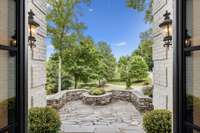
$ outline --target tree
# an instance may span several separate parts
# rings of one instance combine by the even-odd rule
[[[143,57],[147,64],[150,71],[151,71],[153,67],[152,52],[152,47],[153,43],[151,35],[152,35],[152,29],[147,30],[146,32],[142,32],[140,36],[141,41],[140,42],[139,46],[132,54],[132,56],[138,55]]]
[[[48,60],[46,63],[46,71],[47,75],[46,88],[47,94],[51,94],[59,92],[58,91],[58,81],[57,83],[58,76],[58,72],[57,74],[58,68],[58,54],[56,53],[54,53]],[[69,88],[72,84],[71,80],[70,75],[69,76],[66,72],[62,71],[62,76],[63,74],[61,81],[62,83],[61,90],[65,90]]]
[[[108,44],[105,42],[101,42],[97,43],[97,49],[100,55],[100,59],[99,66],[101,73],[101,77],[106,79],[107,80],[111,80],[113,78],[115,70],[116,64],[116,60],[113,54],[112,55],[112,51]]]
[[[58,69],[55,69],[59,67],[58,66],[57,60],[54,60],[52,56],[51,58],[49,58],[46,64],[46,70],[47,76],[46,87],[45,85],[47,94],[50,94],[57,93],[58,89],[56,88],[58,88],[57,84],[58,86],[57,82],[58,84],[57,80],[58,74],[56,70]]]
[[[94,70],[98,63],[98,56],[96,48],[92,40],[88,38],[84,39],[78,44],[75,44],[73,45],[69,48],[64,50],[64,58],[65,62],[64,63],[64,67],[65,71],[69,72],[74,78],[74,88],[76,88],[78,87],[78,83],[79,81],[88,82],[91,78],[95,78],[96,76],[95,72]]]
[[[126,0],[127,6],[135,10],[140,11],[145,11],[145,18],[144,18],[146,22],[150,22],[151,23],[153,19],[152,12],[152,10],[153,0]]]
[[[63,50],[73,43],[73,41],[77,41],[79,37],[81,32],[85,27],[86,26],[82,23],[77,21],[77,11],[76,6],[82,2],[89,2],[89,0],[48,0],[49,10],[48,15],[47,13],[48,27],[47,25],[48,36],[51,38],[52,42],[53,45],[56,51],[59,54],[58,59],[59,57],[58,68],[58,90],[61,91],[61,83],[62,77],[61,73],[62,69],[62,56]]]
[[[127,88],[131,87],[131,86],[134,80],[135,81],[140,81],[144,79],[148,76],[148,67],[146,63],[142,57],[141,56],[137,56],[129,57],[121,56],[123,57],[120,57],[118,64],[120,75],[121,79],[126,82],[126,86]]]
[[[135,81],[141,81],[145,79],[146,77],[147,79],[148,73],[148,67],[144,59],[140,56],[133,56],[132,58],[131,56],[130,65],[130,73],[132,74],[130,74],[134,82]]]
[[[121,57],[120,58],[118,63],[119,73],[120,71],[120,76],[121,80],[125,81],[126,83],[126,88],[130,88],[132,84],[132,77],[131,70],[130,61],[130,57],[127,57],[123,56]]]

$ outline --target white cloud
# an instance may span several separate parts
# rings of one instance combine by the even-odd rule
[[[116,44],[116,46],[121,47],[127,45],[127,42],[120,42]]]
[[[95,10],[91,8],[87,10],[90,12],[93,12]]]

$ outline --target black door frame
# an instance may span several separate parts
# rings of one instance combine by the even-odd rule
[[[185,11],[184,10],[185,0],[176,0],[176,37],[176,42],[174,46],[174,50],[173,55],[174,53],[173,68],[173,79],[174,77],[173,84],[173,95],[174,93],[173,100],[174,105],[173,110],[173,129],[174,133],[184,133],[183,126],[183,89],[182,91],[183,85],[183,73],[184,69],[183,66],[184,62],[183,57],[183,40],[184,36],[183,32],[184,26],[184,19],[183,15]]]
[[[17,125],[17,133],[19,130],[19,133],[27,133],[28,121],[27,122],[28,108],[28,68],[28,47],[25,42],[25,25],[26,27],[25,20],[26,13],[25,10],[25,0],[17,0],[17,34],[18,32],[17,40],[18,45],[19,43],[18,51],[19,49],[18,56],[18,62],[17,62],[19,67],[18,70],[18,79],[19,79],[17,87],[18,87],[17,95],[18,105],[18,110],[17,114],[19,115],[17,118],[19,125]]]
[[[13,132],[13,129],[13,127],[15,131],[14,132],[18,133],[27,133],[27,126],[28,128],[27,121],[27,110],[28,106],[27,102],[28,92],[27,94],[28,88],[28,83],[27,85],[28,79],[28,75],[27,71],[28,67],[27,58],[28,53],[27,55],[28,50],[25,41],[25,1],[23,0],[15,0],[16,2],[16,39],[17,47],[13,46],[10,46],[0,45],[0,49],[12,52],[12,51],[16,53],[16,80],[17,78],[16,85],[16,123],[11,123],[13,124],[8,125],[2,129],[0,129],[0,133],[9,132]]]
[[[185,121],[187,119],[185,119],[187,114],[185,112],[186,104],[186,65],[185,60],[188,52],[197,51],[195,50],[200,50],[200,46],[197,46],[185,47],[186,29],[186,0],[176,0],[176,43],[174,46],[174,65],[173,63],[174,68],[173,71],[174,69],[173,75],[174,73],[174,84],[173,82],[174,88],[173,87],[174,95],[174,110],[173,121],[174,133],[185,133],[187,129],[185,128],[188,127],[192,129],[193,130],[194,129],[198,131],[200,131],[200,128],[198,127],[197,126]]]
[[[183,133],[187,130],[184,129],[184,115],[185,117],[184,110],[184,106],[185,100],[184,102],[185,84],[185,57],[184,53],[185,37],[186,17],[186,0],[177,0],[176,3],[176,43],[174,46],[174,70],[173,75],[174,73],[174,89],[173,87],[174,95],[174,113],[173,118],[174,126],[173,124],[174,129],[174,133]]]

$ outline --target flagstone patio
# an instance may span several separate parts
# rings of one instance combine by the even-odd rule
[[[86,105],[81,102],[83,101],[73,101],[66,103],[59,111],[62,123],[62,128],[61,128],[63,133],[145,133],[143,129],[142,128],[142,116],[131,103],[123,101],[117,101],[107,105],[102,106],[98,106]]]

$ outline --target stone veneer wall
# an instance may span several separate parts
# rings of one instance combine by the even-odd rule
[[[45,43],[46,31],[46,24],[47,26],[46,17],[46,13],[47,9],[46,0],[27,0],[26,7],[26,15],[27,15],[26,19],[28,18],[28,12],[29,12],[31,8],[35,14],[35,19],[40,25],[40,26],[36,32],[36,48],[30,49],[32,48],[28,47],[28,75],[28,101],[29,107],[42,106],[46,106],[46,94],[45,90],[46,78],[45,64],[46,58],[46,47]],[[28,39],[29,34],[27,29],[26,34]],[[27,27],[28,30],[28,20],[26,20]],[[27,42],[29,41],[27,40],[25,41]],[[28,43],[26,44],[29,45]]]
[[[153,38],[154,42],[153,49],[153,60],[154,64],[153,73],[153,82],[154,86],[153,91],[153,102],[155,109],[168,109],[172,111],[173,109],[173,45],[168,48],[164,47],[163,46],[163,40],[162,29],[159,28],[159,24],[164,20],[163,14],[167,11],[166,10],[170,12],[171,14],[170,16],[173,21],[173,40],[175,34],[174,29],[175,31],[174,24],[175,20],[174,18],[175,14],[175,10],[173,10],[175,6],[175,1],[171,0],[154,0],[153,7]]]
[[[121,100],[133,103],[133,104],[139,111],[144,112],[149,111],[153,109],[152,99],[150,97],[142,95],[138,93],[133,91],[115,90],[114,90],[103,95],[97,96],[95,96],[89,95],[88,91],[83,89],[78,89],[76,90],[72,90],[64,91],[59,94],[58,94],[47,96],[47,105],[52,107],[58,109],[62,108],[65,103],[71,101],[78,100],[82,100],[83,102],[84,103],[90,105],[105,105],[111,103],[112,101]]]

